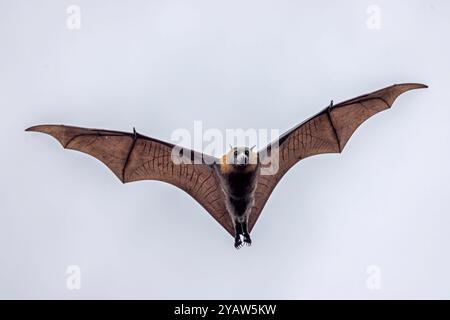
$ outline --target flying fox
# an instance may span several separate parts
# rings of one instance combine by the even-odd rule
[[[245,245],[250,246],[252,242],[250,234],[272,192],[285,173],[299,161],[311,156],[327,153],[341,153],[356,129],[366,120],[374,115],[391,107],[399,95],[413,89],[427,88],[426,84],[406,83],[395,85],[336,104],[331,103],[320,112],[289,130],[265,147],[257,152],[246,146],[234,147],[220,159],[164,141],[142,135],[134,130],[130,133],[125,132],[60,125],[40,125],[31,127],[25,130],[49,134],[58,140],[64,148],[80,151],[96,158],[105,164],[124,183],[145,180],[157,180],[171,184],[185,191],[203,206],[206,210],[234,239],[234,247],[238,249]],[[277,170],[264,170],[269,166]]]

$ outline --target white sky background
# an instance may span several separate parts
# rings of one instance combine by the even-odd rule
[[[188,1],[11,1],[0,0],[0,102],[2,122],[0,140],[2,173],[0,181],[0,298],[371,298],[450,298],[450,199],[450,139],[450,46],[448,41],[450,6],[449,1]],[[192,129],[195,120],[201,120],[206,128],[272,128],[284,131],[325,107],[332,98],[337,102],[399,82],[424,82],[430,89],[407,93],[398,99],[393,109],[368,120],[353,136],[342,155],[326,155],[305,159],[289,172],[275,190],[252,234],[254,246],[235,251],[232,239],[190,196],[170,185],[152,181],[122,185],[105,166],[87,155],[64,150],[51,137],[23,132],[30,125],[46,123],[68,124],[130,131],[134,125],[143,134],[167,140],[176,128]],[[66,8],[73,3],[81,7],[81,30],[66,29]],[[66,268],[71,264],[81,266],[81,290],[66,289]],[[381,9],[381,30],[367,29],[367,6],[374,4]],[[373,264],[381,270],[381,286],[378,291],[367,288],[367,268]]]

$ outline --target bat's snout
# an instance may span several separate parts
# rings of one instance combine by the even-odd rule
[[[244,154],[240,154],[236,157],[235,161],[235,164],[238,165],[245,165],[249,164],[249,157]]]

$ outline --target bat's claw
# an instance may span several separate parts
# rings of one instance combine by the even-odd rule
[[[243,243],[241,239],[240,238],[235,240],[235,244],[234,245],[236,249],[239,249],[243,247]]]

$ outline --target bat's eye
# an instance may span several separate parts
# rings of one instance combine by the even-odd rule
[[[238,156],[238,152],[236,151],[234,151],[234,156],[237,157]]]
[[[245,150],[245,155],[248,156],[249,156],[249,151],[247,150]]]

